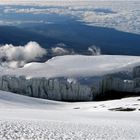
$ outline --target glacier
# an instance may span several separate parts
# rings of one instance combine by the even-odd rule
[[[140,89],[140,83],[139,85],[140,77],[140,58],[135,56],[118,56],[106,55],[94,56],[72,55],[68,55],[62,56],[55,57],[49,60],[44,63],[28,63],[22,68],[10,69],[12,68],[1,68],[0,81],[0,90],[8,91],[16,93],[33,97],[61,101],[90,101],[99,99],[100,100],[107,96],[114,96],[114,93],[118,94],[118,96],[123,96],[128,94],[131,95],[139,95]]]

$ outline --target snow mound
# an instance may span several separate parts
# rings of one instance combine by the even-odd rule
[[[21,95],[16,94],[9,92],[4,91],[0,91],[0,109],[5,108],[3,109],[14,108],[29,108],[27,109],[31,108],[34,109],[32,108],[37,109],[47,109],[47,108],[49,109],[51,105],[51,108],[52,110],[54,105],[56,110],[57,108],[57,106],[62,105],[64,104],[56,101],[51,101],[42,99],[32,98],[34,97],[29,97]]]
[[[65,56],[60,56],[54,57],[46,62],[44,63],[34,63],[26,64],[23,68],[19,69],[16,69],[13,73],[21,75],[23,74],[24,75],[32,77],[45,77],[49,78],[60,77],[78,77],[97,76],[101,76],[107,74],[113,73],[121,71],[128,71],[132,70],[132,68],[138,65],[140,65],[140,57],[134,56],[129,56],[109,55],[90,56],[78,55],[67,55]]]
[[[93,139],[91,138],[100,139],[127,139],[125,140],[132,139],[139,139],[140,135],[140,124],[139,126],[140,119],[139,114],[140,116],[140,97],[126,98],[127,99],[109,101],[93,102],[67,103],[63,102],[57,102],[27,97],[20,95],[12,94],[14,93],[0,91],[0,139],[12,139],[16,140],[21,139],[40,139],[44,140],[46,139],[50,140],[53,139],[75,139],[79,140],[84,139]],[[108,110],[114,108],[121,108],[119,107],[128,108],[135,108],[135,110],[130,112],[126,112],[118,111],[119,112]]]

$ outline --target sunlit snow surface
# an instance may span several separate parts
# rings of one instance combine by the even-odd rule
[[[57,102],[40,99],[36,99],[29,97],[25,97],[21,95],[18,95],[11,93],[0,91],[0,139],[4,140],[11,139],[17,140],[22,139],[29,139],[44,140],[48,139],[50,140],[54,139],[59,140],[73,139],[78,140],[85,139],[89,140],[94,139],[92,140],[103,139],[123,139],[127,140],[136,139],[138,140],[140,137],[140,116],[139,118],[140,112],[140,97],[127,98],[120,100],[107,101],[99,102],[87,102],[73,103]],[[119,112],[108,110],[114,108],[119,108],[117,107],[130,108],[134,108],[135,110],[130,112],[126,111],[117,111]]]
[[[63,56],[60,56],[54,57],[44,63],[37,63],[35,62],[26,64],[23,68],[10,69],[4,68],[1,67],[1,75],[24,75],[27,77],[44,77],[48,78],[63,77],[74,77],[72,78],[79,77],[98,76],[102,76],[106,74],[109,74],[117,72],[126,71],[132,71],[133,67],[138,66],[140,65],[140,57],[134,56],[129,56],[109,55],[89,56],[79,55],[67,55]]]
[[[124,98],[126,99],[98,102],[88,102],[72,103],[58,102],[32,98],[1,91],[0,92],[0,139],[5,140],[10,139],[14,140],[19,139],[24,140],[44,140],[48,139],[50,140],[69,139],[80,140],[84,139],[89,140],[101,140],[105,139],[110,140],[110,139],[117,140],[131,140],[133,139],[140,140],[140,97]],[[33,14],[57,14],[75,17],[86,24],[93,26],[110,27],[127,32],[140,34],[140,1],[89,1],[81,2],[73,0],[74,1],[61,1],[29,0],[1,0],[0,3],[5,6],[2,14]],[[76,77],[99,76],[121,71],[131,71],[133,67],[140,64],[140,58],[131,56],[110,56],[106,55],[96,56],[86,56],[76,55],[74,56],[66,56],[56,57],[44,63],[30,63],[21,68],[11,69],[0,67],[0,75],[10,74],[11,75],[24,75],[28,77],[45,77],[49,78],[54,77],[61,77],[65,76],[70,77]],[[0,25],[18,24],[23,21],[7,21],[3,19],[0,19]],[[10,5],[29,5],[32,7],[13,7]],[[48,22],[44,19],[36,22],[46,23]],[[121,108],[126,111],[114,111]],[[27,23],[34,22],[29,20]]]
[[[58,102],[28,97],[11,93],[0,91],[0,139],[4,140],[11,139],[31,139],[44,140],[48,139],[50,140],[54,139],[58,140],[67,139],[78,140],[85,139],[89,140],[106,139],[123,139],[127,140],[136,139],[138,140],[140,137],[140,97],[134,97],[117,100],[96,102],[88,102],[72,103]],[[105,74],[120,71],[127,71],[140,64],[140,58],[132,56],[116,56],[106,55],[94,56],[72,55],[63,56],[55,57],[49,60],[45,63],[30,63],[26,64],[23,68],[18,68],[14,69],[1,67],[1,75],[8,74],[21,75],[25,75],[28,77],[58,77],[65,76],[69,77],[102,75]]]

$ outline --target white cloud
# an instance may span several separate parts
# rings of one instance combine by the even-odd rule
[[[47,53],[46,50],[41,47],[38,43],[34,42],[30,42],[24,46],[14,46],[11,44],[7,44],[0,47],[0,58],[2,65],[9,66],[13,67],[22,66],[26,63],[30,62],[31,61],[36,61],[37,59],[42,57]]]
[[[10,7],[5,7],[4,12],[7,13],[14,13],[21,14],[19,13],[34,14],[56,14],[72,16],[76,17],[78,21],[79,20],[82,21],[89,25],[113,28],[123,31],[128,32],[140,34],[140,6],[140,1],[134,1],[136,0],[130,1],[123,0],[121,1],[110,0],[106,1],[102,0],[98,1],[97,0],[89,1],[74,1],[76,0],[70,1],[50,1],[46,1],[38,0],[35,2],[31,0],[27,1],[23,1],[23,0],[19,2],[15,0],[11,1],[13,2],[8,1],[6,2],[14,5],[14,3],[20,5],[32,5],[27,7],[21,8],[9,6]],[[38,5],[38,7],[32,7],[36,5]]]
[[[89,47],[88,50],[91,54],[92,55],[101,55],[101,51],[100,48],[97,47],[93,45],[94,46]]]
[[[57,55],[62,55],[69,54],[69,51],[63,48],[59,47],[55,47],[50,50],[52,50],[52,54]]]
[[[64,48],[67,46],[65,44],[61,43],[57,44],[56,45],[56,46],[51,48],[51,51],[52,55],[59,56],[57,55],[62,55],[71,54],[71,53],[68,49]]]

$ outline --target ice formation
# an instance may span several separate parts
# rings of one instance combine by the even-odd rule
[[[54,100],[73,101],[89,101],[94,100],[99,97],[100,98],[105,97],[107,93],[111,91],[118,92],[122,92],[123,95],[127,93],[132,94],[138,94],[140,90],[140,84],[139,86],[140,76],[140,66],[139,68],[140,61],[140,57],[128,56],[111,56],[108,55],[92,56],[72,55],[63,56],[55,57],[49,60],[45,63],[32,63],[26,64],[23,68],[11,69],[1,68],[0,87],[1,90],[10,91],[16,93],[34,97]]]

